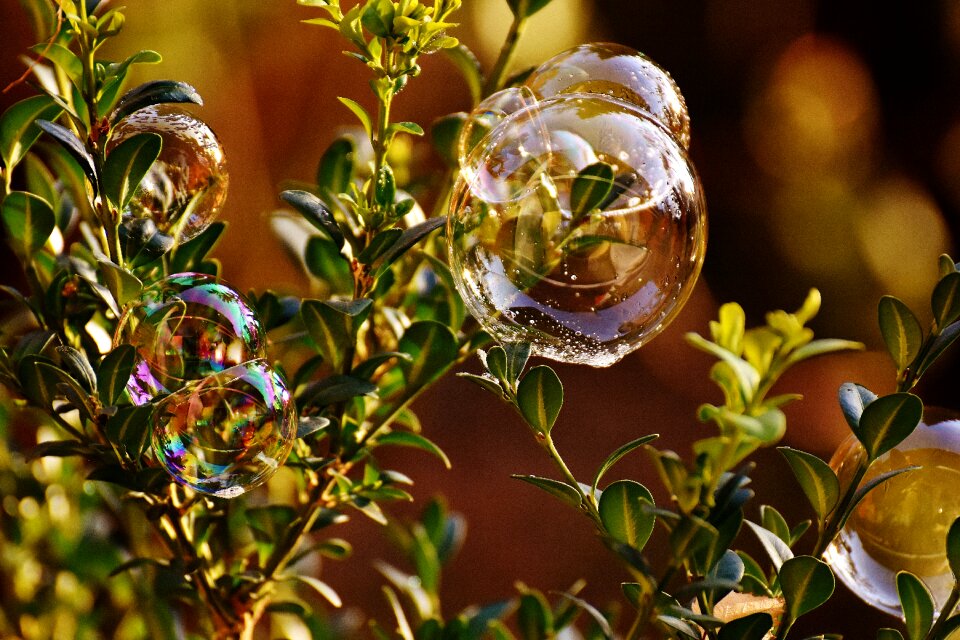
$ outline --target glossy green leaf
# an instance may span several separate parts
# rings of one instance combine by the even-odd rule
[[[459,166],[459,136],[468,117],[466,113],[458,112],[441,117],[434,121],[431,127],[431,141],[441,158],[448,167],[455,168]]]
[[[346,193],[354,177],[355,165],[354,157],[357,148],[351,137],[343,136],[334,140],[324,152],[320,160],[316,177],[318,185],[327,189],[335,194]]]
[[[292,206],[303,215],[306,220],[319,230],[325,233],[336,246],[338,250],[342,249],[345,241],[341,230],[334,216],[320,198],[310,192],[299,190],[287,190],[280,193],[280,198]]]
[[[953,272],[942,277],[935,287],[932,296],[932,308],[935,321],[938,327],[944,328],[960,319],[960,272]]]
[[[391,36],[395,14],[395,8],[393,4],[390,0],[371,0],[366,5],[365,9],[361,15],[361,24],[372,34],[380,38],[387,38]]]
[[[773,620],[770,614],[761,612],[752,614],[726,623],[721,629],[718,635],[718,640],[763,640],[771,629],[773,625]]]
[[[644,505],[654,505],[655,501],[649,490],[640,483],[630,480],[621,480],[611,484],[602,492],[598,505],[598,509],[602,523],[610,536],[639,550],[643,549],[653,530],[656,518],[652,511],[644,509]]]
[[[876,640],[904,640],[902,634],[897,630],[889,628],[883,628],[878,630]]]
[[[130,459],[137,460],[146,452],[151,440],[150,436],[153,426],[152,421],[154,409],[153,405],[147,404],[145,405],[124,407],[108,419],[106,427],[106,433],[109,440],[113,443],[124,446]]]
[[[761,519],[761,523],[764,528],[774,534],[789,546],[790,538],[790,529],[788,524],[780,512],[770,505],[763,505],[760,507]]]
[[[498,346],[494,346],[485,354],[482,350],[478,350],[478,354],[481,358],[486,369],[494,378],[503,381],[512,386],[516,380],[511,380],[507,372],[507,358],[506,353],[502,347]]]
[[[0,206],[0,212],[10,245],[21,259],[31,258],[47,241],[56,225],[56,218],[53,210],[46,201],[30,193],[15,191],[7,195]]]
[[[78,164],[91,183],[95,185],[99,184],[98,175],[93,158],[85,147],[82,141],[69,129],[53,122],[41,119],[36,121],[36,125],[55,140]]]
[[[33,52],[45,58],[65,73],[68,78],[73,82],[73,84],[78,86],[82,83],[83,69],[83,64],[77,55],[62,45],[54,42],[55,43],[42,43],[35,45],[30,48]]]
[[[521,598],[517,614],[517,620],[521,637],[525,640],[542,640],[552,635],[553,628],[552,611],[545,598],[538,592],[525,593]]]
[[[336,369],[340,369],[349,345],[353,344],[357,332],[369,314],[372,302],[369,298],[347,302],[307,300],[303,301],[300,308],[300,313],[308,333],[321,354]]]
[[[333,606],[338,608],[342,606],[342,600],[335,590],[323,581],[308,575],[296,574],[298,575],[289,575],[282,578],[285,580],[292,581],[304,584],[312,589]]]
[[[396,197],[396,180],[392,168],[387,164],[383,164],[380,168],[376,177],[374,193],[376,202],[381,208],[386,209],[392,206]]]
[[[129,271],[120,267],[110,261],[100,261],[99,266],[106,285],[119,305],[123,306],[130,302],[139,298],[143,288],[143,283]]]
[[[371,118],[361,105],[355,101],[351,99],[343,97],[339,97],[338,100],[343,104],[357,117],[364,129],[368,138],[372,136],[373,127]]]
[[[574,219],[578,219],[598,208],[605,200],[613,188],[614,170],[610,164],[603,162],[597,162],[586,167],[580,171],[574,179],[571,189],[570,198],[570,211]]]
[[[933,623],[934,615],[934,601],[927,587],[918,577],[907,571],[900,571],[896,578],[897,589],[909,640],[924,640]]]
[[[529,475],[515,475],[510,476],[537,487],[543,490],[564,502],[572,506],[578,507],[581,502],[581,497],[578,491],[570,485],[564,482],[542,477]]]
[[[658,438],[660,434],[650,434],[636,439],[621,446],[607,457],[597,470],[590,487],[595,491],[603,475],[611,468],[622,458],[636,449]]]
[[[118,102],[109,117],[110,126],[116,125],[121,119],[145,107],[159,104],[180,103],[190,103],[203,106],[203,101],[196,89],[184,82],[168,80],[155,80],[138,86],[124,94]]]
[[[801,487],[818,517],[821,522],[836,506],[839,499],[839,481],[835,473],[826,462],[811,454],[787,447],[778,447],[779,452],[785,457]]]
[[[0,156],[8,170],[16,166],[41,134],[40,128],[36,126],[35,121],[39,119],[50,121],[58,117],[63,109],[46,95],[37,95],[13,104],[0,117]]]
[[[308,240],[305,250],[304,261],[309,273],[323,281],[330,289],[331,293],[344,294],[348,295],[353,293],[354,287],[353,277],[349,261],[343,257],[333,242],[324,237],[314,236]]]
[[[531,352],[531,344],[527,342],[508,342],[501,345],[507,357],[507,365],[506,374],[507,378],[513,381],[517,380],[523,371],[529,359]]]
[[[524,419],[534,430],[545,435],[550,433],[557,419],[563,403],[563,386],[558,376],[549,366],[540,365],[529,370],[522,378],[517,389],[517,405]]]
[[[199,234],[185,243],[178,245],[170,258],[169,272],[173,273],[191,271],[204,261],[218,244],[227,226],[225,221],[215,221]]]
[[[104,165],[103,186],[105,194],[118,209],[122,209],[132,197],[140,183],[161,151],[162,143],[160,135],[153,133],[143,133],[132,136],[115,147],[107,157]]]
[[[406,228],[399,237],[379,259],[376,263],[377,270],[381,273],[395,261],[402,256],[428,235],[446,224],[446,217],[439,217],[429,219],[412,227]]]
[[[438,378],[456,361],[458,346],[456,338],[447,326],[431,321],[421,321],[413,324],[406,330],[399,343],[399,351],[409,354],[412,359],[399,363],[409,390],[414,392]]]
[[[910,309],[900,300],[891,296],[883,296],[880,301],[878,307],[878,314],[880,330],[888,351],[893,360],[898,372],[904,371],[918,355],[923,341],[923,333],[920,323]]]
[[[61,365],[84,389],[87,393],[95,393],[97,389],[97,380],[96,375],[86,355],[82,352],[70,346],[57,346],[56,352],[60,359]]]
[[[860,420],[865,408],[871,403],[877,399],[877,395],[860,385],[848,382],[841,385],[838,393],[838,397],[841,410],[848,424],[852,430],[856,431],[859,427]]]
[[[309,384],[297,392],[298,401],[303,405],[314,405],[320,407],[341,403],[359,396],[375,395],[377,389],[376,385],[368,381],[349,376],[339,375],[334,375]]]
[[[956,322],[943,329],[941,333],[935,337],[931,346],[925,357],[919,364],[917,368],[917,374],[921,375],[939,358],[942,353],[954,343],[960,335],[960,322]]]
[[[794,554],[789,547],[780,537],[764,528],[748,520],[746,523],[753,531],[757,536],[767,554],[771,560],[775,569],[779,570],[786,561],[794,558]]]
[[[784,561],[778,572],[780,583],[786,603],[786,617],[792,621],[824,604],[832,595],[835,588],[835,579],[828,565],[817,558],[810,556],[798,556]]]
[[[448,469],[452,467],[451,462],[447,456],[440,447],[430,440],[423,436],[418,434],[404,431],[394,431],[377,437],[377,442],[378,446],[399,446],[415,448],[430,453],[435,456],[443,462],[444,466]]]
[[[864,446],[870,460],[874,460],[896,446],[912,433],[922,418],[923,404],[919,397],[906,393],[896,393],[881,397],[868,405],[863,411],[858,426],[854,431],[860,441]]]
[[[358,256],[357,254],[357,260],[362,264],[368,265],[372,264],[387,251],[398,239],[402,235],[402,230],[398,228],[392,228],[380,232],[373,236],[370,242]]]

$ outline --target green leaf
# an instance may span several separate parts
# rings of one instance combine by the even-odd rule
[[[71,51],[62,45],[57,43],[41,43],[30,47],[30,50],[53,63],[66,74],[73,84],[78,86],[82,83],[83,65],[80,59]]]
[[[852,430],[856,431],[859,427],[860,420],[865,408],[877,399],[877,395],[871,391],[860,385],[848,382],[841,385],[838,392],[840,408],[848,424]]]
[[[553,628],[552,613],[548,603],[539,592],[531,592],[523,595],[520,599],[520,603],[517,613],[517,618],[520,635],[525,640],[542,640],[552,635]]]
[[[382,272],[415,245],[428,235],[446,224],[446,217],[440,217],[429,219],[412,227],[405,229],[399,237],[379,259],[376,264],[378,274]]]
[[[146,451],[150,444],[154,409],[153,405],[146,404],[139,406],[129,406],[119,409],[117,413],[109,418],[106,425],[106,435],[111,442],[123,446],[132,460],[138,460]]]
[[[30,193],[14,191],[4,199],[0,208],[4,226],[13,249],[21,259],[30,259],[46,243],[56,224],[56,217],[50,205],[42,199]]]
[[[570,195],[570,211],[574,220],[581,218],[598,208],[605,200],[613,188],[614,174],[614,169],[609,163],[597,162],[586,167],[579,172],[573,182]]]
[[[347,401],[355,397],[376,394],[377,386],[369,381],[342,375],[334,375],[319,381],[311,383],[297,393],[298,401],[303,405],[313,405],[321,407]]]
[[[923,404],[919,397],[906,393],[897,393],[878,398],[863,410],[858,426],[854,431],[867,452],[869,460],[874,460],[896,446],[912,433],[922,418]]]
[[[63,110],[47,95],[37,95],[13,104],[0,117],[0,155],[7,170],[12,170],[22,159],[41,133],[40,128],[36,126],[35,121],[39,119],[50,121],[56,119]]]
[[[169,272],[174,273],[194,270],[206,259],[216,246],[226,228],[227,222],[218,221],[211,224],[199,234],[185,243],[178,245],[170,258]],[[268,324],[261,315],[261,320]]]
[[[391,38],[393,23],[395,16],[395,8],[391,0],[371,0],[366,6],[366,8],[361,15],[361,24],[372,34],[380,38]]]
[[[779,578],[786,604],[785,615],[790,622],[826,603],[832,595],[835,587],[835,579],[828,565],[822,561],[811,556],[798,556],[785,561],[779,569]]]
[[[72,377],[81,384],[84,390],[89,393],[94,393],[97,389],[97,379],[92,367],[86,355],[82,352],[70,346],[57,346],[56,352],[60,359],[61,364]]]
[[[180,103],[191,103],[203,106],[203,100],[195,89],[185,82],[166,80],[156,80],[140,85],[129,91],[120,99],[109,117],[110,126],[114,126],[123,118],[143,108],[157,104]]]
[[[940,334],[935,337],[929,350],[923,360],[917,367],[917,374],[922,375],[939,357],[948,348],[953,344],[960,335],[960,322],[955,322],[944,329]]]
[[[380,232],[375,235],[364,249],[357,257],[358,262],[362,264],[372,264],[387,251],[398,239],[402,233],[402,230],[398,228],[392,228]]]
[[[408,392],[414,392],[440,377],[457,360],[458,344],[456,338],[447,326],[433,321],[421,321],[413,324],[406,330],[399,343],[399,351],[409,354],[412,359],[399,363],[408,387]]]
[[[602,492],[598,505],[600,518],[608,534],[614,538],[639,550],[643,549],[653,530],[656,518],[652,511],[643,508],[645,504],[654,505],[655,501],[649,490],[640,483],[630,480],[621,480],[611,484]]]
[[[344,355],[355,339],[358,330],[370,312],[372,301],[368,299],[362,299],[349,302],[306,300],[301,304],[300,313],[308,333],[322,355],[337,371],[342,367]]]
[[[754,531],[771,560],[775,568],[778,570],[788,561],[794,558],[794,554],[786,543],[774,533],[748,520],[746,524]]]
[[[320,580],[311,576],[298,574],[284,576],[282,579],[286,581],[292,581],[301,583],[306,585],[315,591],[334,607],[338,608],[342,606],[342,601],[340,597],[333,588]]]
[[[320,198],[306,191],[298,190],[287,190],[280,193],[280,198],[292,206],[303,215],[306,220],[319,230],[325,233],[336,246],[339,251],[344,245],[344,237],[338,224],[333,215]]]
[[[469,48],[462,44],[456,47],[444,49],[445,54],[449,57],[464,78],[470,91],[472,104],[478,104],[482,98],[483,82],[484,81],[482,67],[477,57]]]
[[[118,145],[108,155],[104,165],[103,184],[105,195],[110,198],[118,209],[124,208],[161,151],[162,139],[157,133],[143,133],[135,135]]]
[[[595,492],[603,475],[624,456],[636,449],[658,438],[660,434],[650,434],[627,443],[621,446],[607,457],[598,469],[591,484],[592,491]]]
[[[888,628],[883,628],[878,630],[876,640],[904,640],[902,634],[898,631],[894,629]]]
[[[357,117],[364,129],[368,138],[372,137],[373,126],[372,121],[369,115],[359,103],[351,99],[343,97],[339,97],[338,100],[348,108]]]
[[[900,300],[891,296],[883,296],[880,301],[878,307],[879,324],[882,336],[889,352],[899,373],[904,371],[918,355],[923,341],[922,327],[916,317],[908,307]]]
[[[512,477],[537,487],[543,490],[564,502],[572,506],[577,507],[581,504],[581,497],[579,492],[572,486],[564,482],[542,477],[530,475],[519,475],[515,474],[510,477]]]
[[[97,171],[92,157],[81,141],[71,130],[53,122],[41,119],[36,121],[36,125],[55,140],[79,165],[83,172],[93,185],[99,185]]]
[[[790,528],[782,514],[773,507],[769,505],[763,505],[760,507],[761,517],[761,524],[767,530],[773,533],[785,543],[789,546],[791,535]]]
[[[378,446],[397,446],[410,447],[422,450],[432,454],[442,461],[445,467],[449,470],[452,466],[450,460],[440,447],[428,439],[418,434],[404,431],[394,431],[377,437],[377,442]]]
[[[325,429],[332,423],[328,418],[317,416],[300,416],[298,423],[297,438],[301,439]]]
[[[468,115],[462,112],[458,112],[441,117],[434,121],[431,127],[431,140],[434,147],[446,165],[454,168],[459,166],[459,139]]]
[[[375,199],[380,208],[387,209],[393,205],[396,195],[396,180],[392,168],[387,164],[383,164],[380,168],[376,178],[375,191]]]
[[[391,131],[409,134],[416,136],[423,136],[425,132],[421,126],[414,122],[398,122],[390,125]]]
[[[686,560],[703,550],[711,548],[719,535],[717,528],[705,520],[693,515],[686,515],[674,528],[670,535],[670,545],[674,559],[681,562]]]
[[[865,349],[865,345],[859,342],[837,339],[819,339],[810,342],[794,350],[787,359],[787,364],[791,366],[799,362],[816,356],[843,351],[861,351]]]
[[[956,518],[951,525],[946,538],[946,553],[951,569],[955,578],[960,582],[960,518]]]
[[[610,640],[614,639],[614,634],[609,622],[597,608],[584,600],[569,593],[563,592],[559,592],[559,596],[573,603],[590,616],[605,639]],[[558,622],[556,626],[560,626]]]
[[[563,403],[563,386],[558,376],[549,366],[539,365],[529,370],[522,378],[517,389],[517,405],[525,421],[537,432],[545,435],[549,434],[556,421]]]
[[[101,273],[107,286],[117,303],[122,306],[140,297],[144,284],[130,272],[109,261],[103,260],[99,262]]]
[[[944,328],[960,319],[960,272],[952,272],[941,278],[935,287],[932,296],[932,308],[935,322],[940,329]]]
[[[487,376],[477,375],[465,372],[457,372],[457,376],[468,380],[479,386],[489,392],[504,400],[508,399],[498,381]]]
[[[926,586],[918,577],[907,571],[900,571],[896,578],[897,589],[909,640],[923,640],[927,635],[933,623],[934,615],[934,604],[932,596]]]
[[[530,17],[548,5],[553,0],[507,0],[509,6],[514,15],[520,17]]]
[[[270,505],[262,507],[248,508],[243,512],[247,523],[253,528],[265,534],[270,539],[278,539],[284,534],[288,527],[297,517],[297,512],[293,507],[286,505]]]
[[[355,166],[354,158],[356,146],[351,137],[342,136],[329,145],[321,157],[316,176],[318,186],[325,188],[335,194],[347,192],[354,176]]]
[[[332,293],[345,294],[352,294],[354,287],[353,277],[350,264],[337,249],[336,244],[324,237],[314,236],[309,239],[306,246],[304,258],[305,264],[310,274],[319,278],[329,287]]]
[[[770,614],[761,612],[752,614],[726,623],[721,629],[718,636],[718,640],[763,640],[771,629],[773,625],[773,620]]]
[[[829,465],[814,455],[798,450],[787,447],[778,447],[779,451],[786,459],[820,521],[824,521],[826,517],[836,506],[839,499],[839,481],[836,475]]]
[[[56,440],[54,441],[47,441],[39,444],[27,453],[26,459],[30,461],[46,457],[70,457],[75,456],[90,457],[92,452],[88,446],[76,440]]]

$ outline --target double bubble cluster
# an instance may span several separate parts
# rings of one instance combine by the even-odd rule
[[[158,460],[175,480],[198,491],[225,498],[235,497],[266,481],[285,461],[296,437],[298,421],[294,402],[282,376],[266,361],[265,334],[253,309],[240,293],[212,277],[188,272],[170,276],[145,289],[141,299],[123,317],[116,342],[136,347],[137,361],[126,390],[134,403],[140,405],[157,400],[151,441]]]
[[[674,318],[691,292],[702,265],[706,239],[705,205],[699,179],[688,157],[689,121],[683,96],[667,72],[640,53],[619,45],[590,43],[559,54],[534,71],[524,85],[499,92],[486,99],[466,118],[459,139],[460,174],[453,193],[448,229],[449,255],[456,285],[468,308],[484,329],[500,342],[531,342],[534,353],[556,360],[600,366],[611,365],[655,336]]]

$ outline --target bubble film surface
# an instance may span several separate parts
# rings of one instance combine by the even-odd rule
[[[137,134],[154,133],[162,137],[162,150],[123,212],[124,221],[141,218],[151,218],[161,232],[171,236],[178,242],[184,242],[196,236],[215,220],[226,198],[228,178],[223,150],[216,136],[209,126],[188,112],[176,106],[162,105],[141,109],[121,120],[112,131],[106,148],[107,154],[117,145]]]
[[[910,437],[875,463],[865,477],[864,482],[891,471],[914,465],[922,468],[894,478],[867,494],[825,555],[835,574],[859,597],[871,605],[896,616],[901,615],[896,586],[897,571],[907,570],[922,578],[930,589],[939,610],[949,595],[953,582],[945,551],[946,534],[960,511],[960,414],[926,407],[924,420]],[[850,436],[839,448],[831,461],[831,467],[838,473],[842,488],[847,486],[864,451],[854,436]]]
[[[185,273],[169,276],[145,289],[141,298],[122,319],[115,343],[132,345],[137,349],[138,360],[126,388],[134,404],[145,404],[158,395],[175,391],[187,384],[253,359],[265,357],[265,339],[263,330],[251,306],[242,295],[227,285],[203,274]]]
[[[537,100],[529,87],[521,86],[504,89],[493,94],[479,103],[475,109],[469,114],[463,125],[458,140],[458,156],[461,167],[465,166],[473,149],[480,143],[482,139],[506,118],[512,114],[535,105]]]
[[[535,70],[525,83],[537,98],[543,99],[565,94],[585,93],[606,95],[636,105],[667,129],[685,150],[690,146],[690,122],[685,101],[677,85],[667,71],[638,51],[622,45],[610,43],[593,43],[578,46],[555,55]]]
[[[263,360],[254,360],[230,368],[189,384],[159,402],[154,419],[153,446],[158,460],[175,480],[198,491],[224,498],[233,498],[265,482],[285,462],[297,434],[297,416],[292,398],[282,377]]]
[[[702,265],[706,235],[705,207],[699,181],[683,150],[672,137],[634,106],[606,96],[578,94],[543,101],[506,117],[469,156],[455,187],[448,224],[450,263],[457,287],[473,316],[500,342],[529,341],[537,354],[557,360],[608,367],[661,331],[685,303]],[[582,210],[584,187],[607,193],[588,210]],[[608,180],[589,178],[598,167],[608,172]]]

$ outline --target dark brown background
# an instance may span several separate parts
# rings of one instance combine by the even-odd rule
[[[785,378],[782,390],[803,392],[807,399],[789,408],[789,443],[828,457],[845,432],[834,397],[839,383],[854,379],[880,392],[890,390],[893,371],[879,350],[875,305],[882,292],[903,296],[926,322],[937,254],[952,249],[960,205],[960,107],[956,99],[960,50],[960,4],[943,0],[884,8],[864,0],[709,0],[679,2],[664,0],[557,1],[551,15],[537,16],[528,35],[530,64],[580,41],[613,40],[642,50],[671,71],[687,98],[693,129],[692,156],[702,176],[710,212],[710,240],[704,274],[686,311],[661,337],[611,369],[558,366],[567,391],[566,407],[554,432],[576,475],[588,477],[607,452],[642,433],[661,432],[660,446],[686,452],[689,441],[710,432],[693,418],[698,404],[720,398],[706,378],[711,361],[683,344],[684,331],[703,331],[721,301],[741,301],[755,323],[767,309],[797,307],[811,285],[824,291],[824,312],[814,325],[820,335],[864,340],[871,351],[808,362]],[[227,280],[244,289],[251,287],[302,291],[305,283],[270,237],[266,219],[283,179],[310,179],[323,148],[351,118],[334,98],[341,94],[372,103],[362,67],[338,54],[341,44],[330,32],[298,23],[315,14],[292,1],[129,0],[127,29],[115,44],[119,55],[141,48],[160,49],[166,60],[140,77],[172,77],[194,83],[208,104],[199,113],[221,135],[230,164],[231,192],[223,216],[232,226],[219,251]],[[425,431],[450,453],[455,470],[446,473],[433,459],[414,454],[395,461],[417,481],[418,498],[441,492],[470,522],[467,546],[445,576],[446,612],[510,595],[517,579],[544,590],[563,589],[581,576],[589,581],[584,596],[598,605],[618,598],[618,584],[627,577],[593,535],[587,522],[535,490],[510,479],[510,473],[554,473],[516,417],[466,382],[450,377],[419,403]],[[356,521],[346,535],[358,546],[354,561],[324,573],[349,603],[360,603],[385,618],[379,577],[369,562],[392,555],[374,524]],[[450,64],[435,56],[399,100],[396,117],[428,125],[434,117],[469,106],[467,93]],[[795,631],[837,631],[849,638],[874,637],[872,629],[895,622],[860,603],[840,586],[840,595]],[[789,471],[775,452],[763,452],[754,485],[759,497],[747,512],[755,520],[759,503],[772,502],[793,521],[809,515]],[[0,0],[0,84],[5,85],[22,72],[16,57],[34,40],[15,0]],[[921,391],[928,403],[958,407],[953,362],[934,369]],[[659,484],[644,457],[636,454],[616,469],[653,487]],[[494,52],[480,45],[491,27],[456,34],[480,51],[488,66]],[[488,13],[501,0],[465,0],[464,14]],[[19,280],[9,256],[1,255],[0,281]],[[0,110],[29,92],[20,87],[0,96]]]

